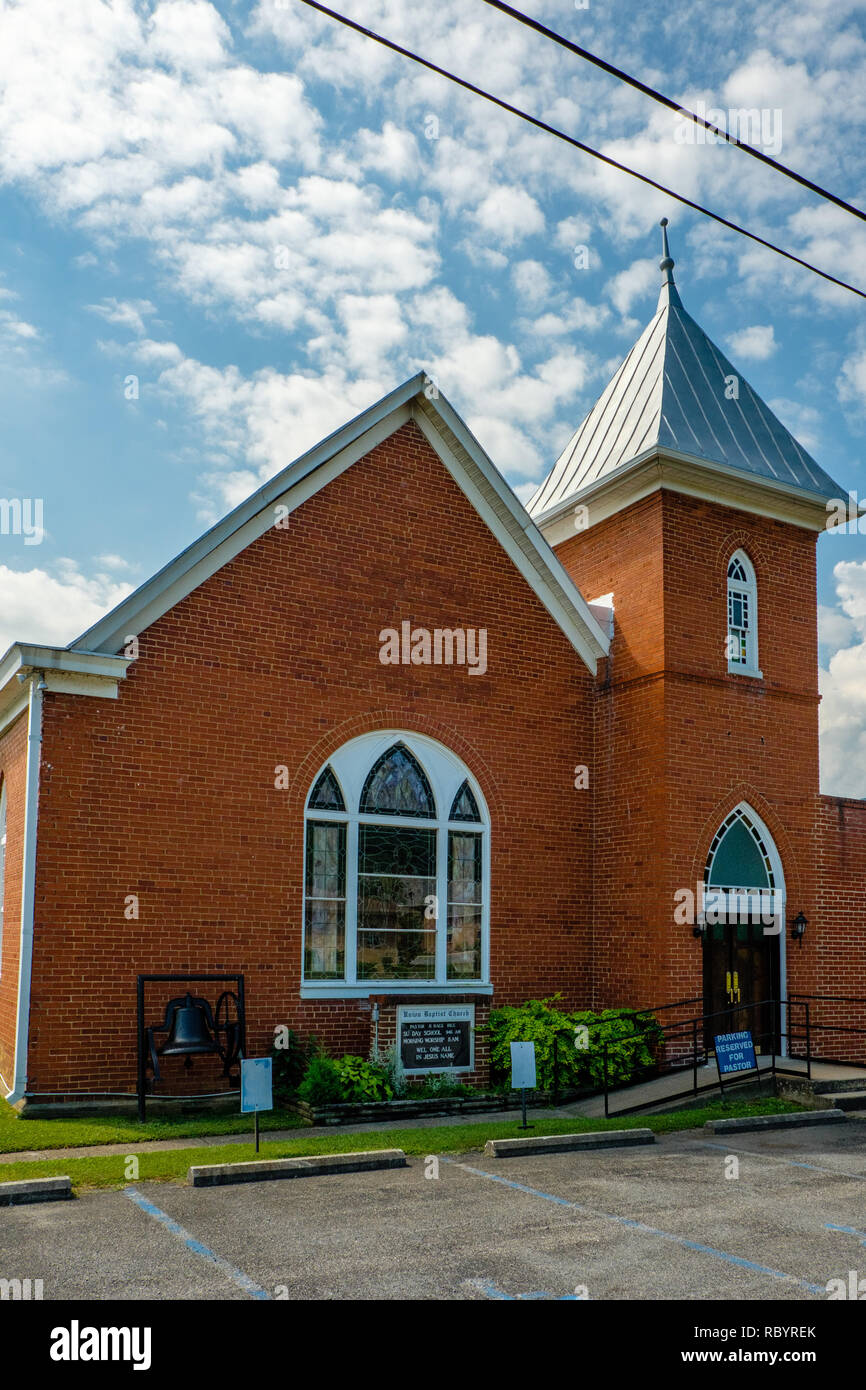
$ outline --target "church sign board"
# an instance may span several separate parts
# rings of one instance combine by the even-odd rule
[[[472,1071],[474,1064],[474,1037],[475,1005],[469,1004],[437,1006],[399,1006],[397,1010],[397,1047],[403,1067],[408,1074],[449,1071]]]

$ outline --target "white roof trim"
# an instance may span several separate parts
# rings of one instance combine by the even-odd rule
[[[790,484],[758,477],[740,469],[655,446],[536,516],[536,522],[549,544],[557,545],[576,533],[573,517],[578,505],[586,509],[586,522],[590,527],[657,490],[666,488],[735,509],[776,519],[816,531],[827,529],[827,499]]]
[[[117,698],[118,681],[124,678],[130,662],[126,657],[14,642],[0,661],[0,733],[10,726],[27,705],[27,692],[21,693],[21,683],[35,673],[42,673],[46,690],[72,694],[94,695],[105,698]]]
[[[430,401],[424,392],[430,380],[421,372],[285,468],[75,641],[69,650],[74,653],[117,653],[128,636],[139,633],[274,525],[274,509],[280,505],[292,511],[413,417],[450,473],[594,675],[598,658],[608,653],[609,641],[575,586],[504,479],[458,415],[441,395]]]

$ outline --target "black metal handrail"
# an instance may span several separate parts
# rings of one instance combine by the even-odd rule
[[[766,999],[747,1004],[737,1004],[715,1012],[697,1014],[668,1025],[659,1023],[655,1015],[704,1001],[701,995],[649,1008],[617,1010],[618,1016],[631,1015],[636,1021],[647,1015],[658,1027],[658,1043],[663,1044],[690,1036],[692,1045],[685,1057],[669,1064],[669,1070],[691,1068],[693,1085],[688,1089],[659,1099],[674,1101],[689,1095],[696,1096],[704,1091],[724,1089],[724,1083],[720,1078],[703,1087],[698,1085],[697,1068],[710,1055],[704,1040],[704,1025],[716,1018],[730,1018],[745,1011],[769,1007],[779,1010],[779,1025],[753,1036],[760,1045],[767,1038],[770,1042],[770,1064],[766,1069],[756,1068],[758,1076],[766,1070],[775,1080],[777,1074],[803,1076],[800,1066],[785,1065],[787,1062],[805,1064],[805,1078],[811,1081],[813,1060],[836,1060],[812,1055],[812,1042],[815,1033],[838,1032],[866,1037],[866,1027],[820,1023],[815,1020],[810,1006],[816,1002],[866,1005],[866,997],[823,995],[791,992],[786,999]],[[605,1116],[610,1116],[609,1098],[611,1094],[635,1085],[634,1080],[610,1085],[607,1050],[624,1038],[616,1038],[601,1044]],[[553,1093],[555,1102],[559,1095],[559,1037],[574,1036],[571,1028],[554,1035]],[[805,1052],[790,1053],[788,1058],[781,1058],[776,1054],[784,1039],[793,1047],[805,1043]],[[781,1028],[781,1012],[802,1009],[802,1022],[796,1022],[792,1012],[786,1016],[786,1028]],[[649,1102],[639,1104],[615,1113],[624,1114],[644,1108]],[[597,1019],[586,1027],[597,1028],[613,1020]],[[653,1030],[649,1024],[632,1035],[639,1037]],[[737,1073],[738,1080],[753,1073]]]
[[[811,1001],[815,1003],[832,1003],[853,1004],[866,1006],[866,997],[858,996],[843,996],[814,994],[795,991],[790,993],[789,997],[792,1003],[796,1003],[800,1001]],[[812,1032],[866,1035],[866,1027],[861,1027],[832,1023],[828,1024],[820,1022],[813,1018],[811,1025]],[[821,1060],[845,1062],[847,1060],[825,1057]]]
[[[796,1075],[802,1074],[797,1068],[780,1065],[776,1053],[776,1039],[798,1041],[806,1039],[806,1058],[797,1057],[790,1060],[806,1061],[806,1078],[811,1080],[811,1025],[809,1004],[806,1000],[790,998],[786,1000],[769,999],[734,1005],[726,1009],[698,1015],[674,1025],[658,1025],[662,1036],[658,1041],[666,1043],[691,1033],[692,1045],[691,1055],[692,1087],[687,1090],[659,1098],[660,1102],[677,1100],[689,1095],[696,1097],[703,1091],[719,1089],[725,1091],[721,1076],[707,1086],[699,1087],[697,1075],[699,1060],[708,1054],[704,1043],[699,1046],[699,1030],[703,1039],[703,1025],[715,1018],[730,1018],[739,1013],[766,1007],[801,1007],[804,1011],[804,1031],[800,1034],[779,1027],[763,1031],[757,1035],[758,1042],[768,1037],[771,1042],[771,1065],[769,1069],[774,1080],[778,1073]],[[610,1118],[610,1092],[628,1088],[635,1083],[629,1082],[616,1086],[609,1085],[608,1050],[612,1044],[606,1041],[602,1046],[603,1085],[605,1104],[605,1117]],[[624,1114],[644,1108],[649,1102],[644,1101],[638,1105],[620,1110],[616,1114]],[[741,1078],[752,1073],[737,1074]],[[756,1070],[759,1076],[761,1071],[759,1066]],[[865,1033],[866,1029],[856,1030]]]
[[[636,1010],[626,1008],[616,1011],[619,1017],[630,1014],[635,1018],[648,1014],[654,1015],[665,1011],[703,1002],[703,996],[695,996],[689,998],[662,1005]],[[558,1103],[560,1093],[559,1080],[559,1051],[558,1047],[559,1039],[566,1037],[573,1038],[574,1028],[560,1030],[554,1034],[553,1047],[553,1077],[552,1092],[554,1104]],[[586,1025],[587,1029],[608,1026],[613,1020],[603,1019],[598,1019]]]

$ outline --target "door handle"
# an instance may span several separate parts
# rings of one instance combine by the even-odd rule
[[[733,996],[731,972],[726,972],[726,989],[727,1001],[732,1004],[733,1001]]]
[[[736,995],[736,1002],[741,1002],[741,993],[738,978],[738,973],[734,971],[733,980],[733,991]]]

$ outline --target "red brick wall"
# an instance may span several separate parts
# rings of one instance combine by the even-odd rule
[[[807,929],[806,941],[811,940],[818,964],[817,976],[821,983],[817,993],[866,1000],[866,801],[826,796],[819,798],[818,851],[820,883],[815,915]],[[825,999],[811,1002],[811,1022],[819,1025],[818,1031],[825,1054],[866,1064],[866,1036],[848,1035],[834,1031],[834,1024],[866,1029],[866,1005],[835,1002]]]
[[[134,1085],[135,977],[138,972],[245,971],[251,1049],[263,1052],[280,1022],[317,1035],[334,1051],[367,1052],[370,1015],[356,1002],[300,1001],[303,804],[314,774],[328,755],[358,733],[391,727],[429,734],[459,754],[478,779],[492,813],[491,951],[496,1004],[561,990],[571,1005],[587,1003],[590,991],[590,798],[574,789],[574,769],[591,747],[591,676],[412,423],[408,424],[297,510],[286,529],[272,529],[140,635],[140,651],[116,700],[46,695],[29,1090],[131,1090]],[[489,672],[473,678],[462,667],[384,667],[379,660],[378,633],[406,618],[423,627],[486,627]],[[277,764],[290,767],[291,790],[273,789]],[[140,899],[140,919],[125,919],[124,901],[132,893]]]
[[[13,1085],[21,918],[21,909],[28,716],[26,710],[0,738],[0,788],[5,785],[7,806],[7,831],[2,952],[0,963],[0,1071],[10,1089]]]
[[[649,1004],[702,995],[702,952],[688,925],[674,923],[675,892],[701,880],[710,842],[721,821],[740,800],[748,802],[769,826],[783,861],[790,914],[814,910],[816,887],[816,814],[818,783],[815,535],[805,530],[663,490],[559,545],[557,555],[587,597],[614,591],[616,630],[607,672],[595,697],[596,777],[594,962],[597,1004]],[[741,545],[753,559],[758,585],[759,657],[763,682],[726,673],[726,569],[731,553]],[[788,943],[789,989],[814,989],[817,957],[809,939],[801,949]]]

